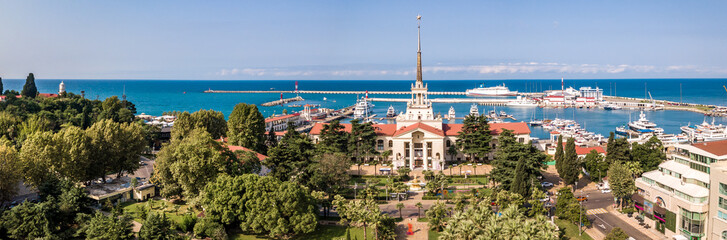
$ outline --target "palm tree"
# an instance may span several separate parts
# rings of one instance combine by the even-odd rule
[[[415,205],[418,209],[418,217],[421,217],[420,210],[421,212],[421,209],[423,206],[421,202],[417,202]]]
[[[400,218],[403,219],[403,215],[402,210],[404,208],[404,204],[402,203],[398,203],[396,206],[399,211],[400,215]]]

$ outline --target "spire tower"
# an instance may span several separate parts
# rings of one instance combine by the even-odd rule
[[[417,87],[422,87],[423,84],[422,75],[421,52],[421,42],[420,31],[421,15],[417,15],[418,31],[418,41],[417,62],[417,76],[416,83]]]

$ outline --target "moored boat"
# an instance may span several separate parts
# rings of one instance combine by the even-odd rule
[[[484,87],[484,84],[480,84],[479,88],[470,89],[466,90],[466,96],[479,97],[502,96],[515,96],[519,93],[516,91],[511,91],[506,87],[504,83],[504,84],[492,87]]]

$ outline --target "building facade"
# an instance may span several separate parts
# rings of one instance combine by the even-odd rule
[[[287,126],[288,122],[292,122],[295,126],[299,126],[304,123],[305,119],[302,118],[300,113],[277,116],[265,119],[265,131],[267,132],[272,130],[278,132],[287,130]]]
[[[396,124],[374,124],[373,126],[377,134],[375,149],[380,152],[391,150],[393,154],[385,161],[391,161],[394,168],[407,167],[411,169],[438,170],[442,169],[447,161],[460,160],[469,161],[478,159],[470,159],[461,154],[450,156],[446,151],[456,142],[458,134],[461,130],[463,124],[444,123],[442,118],[433,112],[432,105],[427,95],[428,89],[422,78],[421,53],[421,44],[418,40],[417,63],[417,80],[411,87],[411,97],[407,104],[407,109],[396,117]],[[530,129],[524,121],[515,123],[491,123],[490,128],[495,137],[505,129],[512,130],[517,140],[522,143],[530,141]],[[310,136],[314,143],[318,143],[324,123],[316,123],[310,131]],[[351,132],[351,124],[342,124],[345,131]],[[496,144],[496,139],[491,144]]]
[[[647,172],[635,181],[637,192],[633,196],[635,207],[648,216],[653,216],[656,229],[662,232],[667,236],[680,235],[687,239],[701,240],[706,239],[724,239],[721,234],[727,230],[727,184],[727,179],[722,166],[727,166],[727,140],[692,144],[678,144],[667,154],[667,161],[660,164],[658,170]],[[726,187],[720,196],[719,188],[722,184]]]

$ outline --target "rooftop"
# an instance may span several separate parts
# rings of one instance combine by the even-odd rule
[[[266,123],[289,118],[298,116],[301,114],[299,113],[294,113],[292,114],[277,116],[270,118],[265,119],[265,121]]]
[[[582,147],[576,146],[575,148],[577,156],[578,155],[585,155],[589,153],[593,150],[595,150],[599,153],[605,154],[606,152],[601,146],[589,147]]]
[[[727,140],[722,140],[718,141],[714,141],[708,142],[695,143],[691,145],[693,146],[704,151],[712,154],[716,156],[726,156],[727,154]]]

